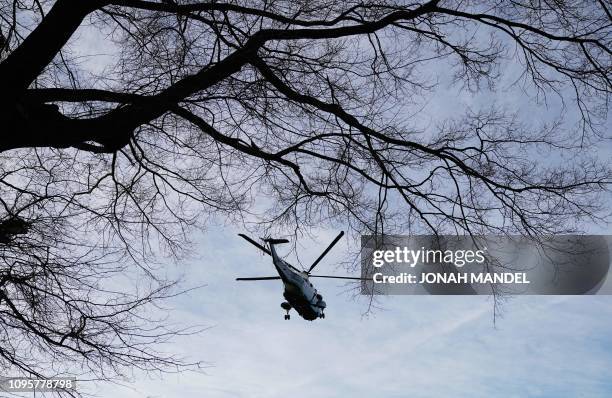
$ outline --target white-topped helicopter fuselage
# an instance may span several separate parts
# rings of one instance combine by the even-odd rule
[[[296,268],[281,258],[275,249],[275,245],[289,242],[285,239],[263,239],[269,248],[264,247],[247,236],[243,234],[239,235],[272,257],[274,266],[279,276],[263,277],[237,278],[238,281],[281,280],[284,286],[284,290],[283,295],[286,301],[281,303],[281,307],[288,313],[284,316],[286,320],[290,319],[289,312],[292,308],[296,310],[301,317],[311,321],[320,318],[325,318],[324,309],[326,308],[326,304],[322,296],[313,285],[310,281],[311,277],[340,279],[361,280],[361,278],[317,275],[309,274],[319,262],[345,233],[341,232],[328,247],[311,266],[308,271],[303,271]]]

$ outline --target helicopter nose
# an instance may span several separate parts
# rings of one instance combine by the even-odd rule
[[[316,299],[317,297],[317,306],[321,308],[325,308],[326,306],[326,304],[323,298],[320,294],[317,294]]]

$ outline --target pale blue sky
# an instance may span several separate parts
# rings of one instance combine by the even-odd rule
[[[105,385],[97,389],[100,396],[129,397],[170,397],[203,396],[211,398],[242,397],[404,397],[608,397],[612,396],[612,382],[609,370],[612,365],[612,296],[577,297],[516,297],[505,303],[502,316],[493,326],[491,298],[481,296],[465,297],[399,296],[383,298],[382,307],[368,317],[361,317],[367,305],[363,299],[354,299],[342,284],[335,281],[316,281],[328,304],[326,320],[307,322],[294,315],[291,321],[283,321],[281,284],[277,281],[242,283],[233,281],[236,276],[274,274],[271,263],[229,228],[217,228],[196,239],[199,259],[179,266],[188,276],[190,285],[207,284],[205,288],[173,301],[172,315],[175,320],[211,327],[200,335],[181,339],[167,349],[209,362],[204,374],[167,375],[153,381],[136,374],[136,382],[128,388]],[[346,255],[346,247],[343,241],[321,266],[320,273],[342,273],[330,265]],[[307,248],[304,257],[315,258],[324,244],[319,242],[320,246]]]
[[[235,234],[244,231],[238,227],[212,227],[202,235],[195,237],[196,258],[168,268],[170,273],[177,271],[188,275],[186,287],[204,284],[208,286],[172,301],[172,318],[187,325],[202,325],[210,328],[199,335],[179,339],[166,350],[210,363],[204,374],[188,373],[151,380],[137,373],[127,387],[100,385],[96,392],[103,397],[129,398],[144,397],[269,398],[304,397],[328,398],[345,397],[476,398],[481,397],[612,398],[612,296],[572,297],[514,297],[504,304],[502,316],[494,327],[492,298],[480,296],[462,297],[400,296],[382,298],[381,307],[367,317],[363,317],[368,301],[353,296],[341,282],[317,279],[316,284],[328,305],[325,319],[307,323],[294,314],[291,321],[283,321],[281,282],[238,283],[233,280],[239,276],[274,275],[274,270],[269,260]],[[516,77],[511,62],[496,92],[483,92],[477,96],[449,87],[448,65],[442,63],[433,72],[442,85],[427,101],[418,123],[433,125],[446,118],[460,115],[469,107],[477,108],[493,104],[522,112],[525,122],[538,122],[557,117],[561,112],[559,99],[551,95],[546,104],[535,107],[519,87],[507,87]],[[300,259],[314,259],[338,231],[330,230],[320,234],[319,242],[301,241]],[[344,238],[318,268],[320,274],[345,273],[332,266],[349,256]],[[92,37],[84,29],[83,40],[99,53],[112,53],[112,48],[99,47],[105,42]],[[603,157],[611,158],[611,148],[600,147]],[[591,232],[606,233],[610,227],[599,226]],[[92,58],[94,64],[103,65],[102,58]],[[564,112],[570,123],[576,118]]]

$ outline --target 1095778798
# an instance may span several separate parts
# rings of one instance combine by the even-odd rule
[[[41,378],[13,377],[0,377],[0,391],[5,392],[11,392],[58,391],[75,390],[76,386],[76,379],[72,377],[61,377],[45,379]]]

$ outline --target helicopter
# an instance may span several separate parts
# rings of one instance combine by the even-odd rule
[[[288,243],[288,239],[271,239],[273,238],[262,239],[267,247],[265,247],[249,237],[243,234],[237,234],[264,252],[272,257],[273,263],[279,276],[236,278],[237,281],[282,280],[284,287],[283,295],[286,301],[281,304],[281,308],[287,312],[284,317],[285,321],[290,319],[289,311],[293,308],[304,319],[310,321],[320,318],[324,319],[326,304],[322,296],[308,279],[313,278],[348,279],[349,280],[364,280],[363,278],[338,276],[320,275],[312,275],[311,272],[332,248],[344,235],[344,231],[342,231],[312,264],[307,271],[300,270],[280,258],[275,249],[275,245]]]

